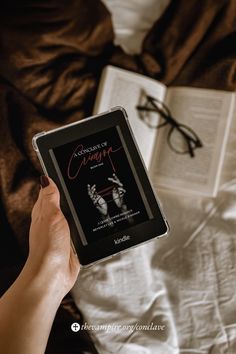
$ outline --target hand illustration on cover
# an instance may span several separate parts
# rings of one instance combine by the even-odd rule
[[[98,210],[103,216],[107,216],[108,214],[108,206],[106,201],[99,195],[98,194],[96,190],[96,186],[95,184],[91,187],[88,183],[88,194],[90,197],[93,203]]]
[[[123,188],[123,184],[116,175],[117,174],[113,174],[113,177],[109,177],[108,180],[114,183],[114,187],[112,191],[112,196],[115,203],[117,207],[123,210],[127,210],[127,207],[125,203],[124,202],[124,195],[126,192],[127,191]]]
[[[111,227],[113,227],[114,223],[111,218],[109,214],[109,209],[112,210],[112,206],[110,209],[108,203],[113,202],[120,211],[122,213],[127,211],[127,206],[124,200],[124,196],[126,192],[123,186],[123,184],[119,179],[116,174],[113,174],[112,177],[107,177],[108,181],[112,182],[111,186],[97,192],[95,184],[91,186],[88,183],[88,194],[94,205],[98,211],[101,215],[102,219]],[[131,217],[126,219],[129,223],[133,223],[133,218]],[[112,196],[112,199],[105,200],[104,197],[109,195]]]

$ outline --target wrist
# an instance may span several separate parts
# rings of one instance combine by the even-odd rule
[[[28,290],[32,297],[36,300],[45,301],[50,303],[52,299],[55,306],[59,306],[64,296],[63,287],[59,285],[59,281],[57,279],[57,274],[50,274],[43,266],[39,268],[35,267],[35,265],[28,259],[23,269],[19,280],[23,288]]]
[[[121,211],[123,212],[127,211],[127,205],[126,204],[122,204],[121,207]]]

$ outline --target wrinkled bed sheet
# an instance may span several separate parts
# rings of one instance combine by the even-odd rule
[[[111,13],[114,32],[114,43],[121,46],[126,53],[133,54],[140,53],[143,41],[146,35],[152,26],[161,16],[169,4],[171,0],[128,0],[102,0]]]
[[[83,313],[88,324],[95,327],[90,329],[97,350],[103,354],[175,354],[179,353],[192,354],[236,354],[236,160],[235,156],[236,146],[236,110],[235,110],[223,171],[221,185],[217,198],[187,196],[161,191],[157,191],[171,226],[171,232],[169,237],[148,243],[86,270],[82,270],[79,278],[72,292],[76,303]],[[123,1],[118,1],[115,8],[111,8],[113,17],[116,39],[128,53],[138,51],[142,29],[134,17],[129,26],[126,17],[122,17],[122,7],[125,14],[125,7]],[[161,330],[129,329],[126,325],[148,325],[152,323],[166,326]],[[129,8],[133,6],[133,15],[140,13],[140,1],[129,2]],[[151,14],[157,4],[150,0],[145,4],[147,9],[149,3],[149,21],[152,21]],[[134,30],[135,25],[137,36],[135,41]],[[109,6],[109,0],[105,1]],[[144,24],[148,29],[148,23]],[[102,329],[101,325],[107,325]]]
[[[1,193],[0,217],[2,243],[1,252],[1,292],[10,285],[27,253],[28,231],[32,206],[38,192],[37,177],[41,171],[39,164],[31,146],[31,138],[38,131],[51,129],[84,117],[89,111],[88,107],[95,93],[100,69],[108,63],[132,70],[143,72],[169,85],[188,85],[231,90],[235,90],[235,0],[173,1],[169,9],[146,37],[138,65],[133,58],[110,46],[113,36],[109,15],[98,1],[66,0],[32,2],[25,0],[3,3],[7,10],[1,12],[1,86],[0,95],[1,121]],[[83,270],[72,293],[88,324],[137,324],[146,325],[152,322],[166,327],[164,331],[136,330],[132,333],[126,330],[109,333],[103,330],[90,332],[101,354],[112,353],[148,353],[157,354],[188,353],[235,354],[235,260],[236,175],[227,172],[217,199],[188,197],[160,192],[160,197],[172,228],[170,237],[147,244],[88,270]],[[47,353],[86,353],[94,351],[88,338],[71,332],[70,327],[72,321],[83,321],[68,297],[58,312],[52,331]],[[232,152],[228,159],[228,166],[236,172],[235,159]],[[15,4],[20,11],[11,11]],[[156,18],[161,14],[155,12]]]
[[[228,144],[221,185],[217,198],[211,198],[179,195],[162,191],[158,192],[166,214],[172,227],[170,236],[154,241],[86,270],[82,270],[78,281],[73,290],[73,295],[78,307],[82,309],[87,323],[95,326],[113,324],[117,325],[138,324],[146,325],[152,323],[165,325],[165,331],[149,330],[136,330],[132,332],[114,327],[114,332],[96,327],[90,330],[99,353],[133,354],[170,354],[174,353],[201,354],[236,354],[236,161],[235,157],[236,141],[236,112],[235,112]]]

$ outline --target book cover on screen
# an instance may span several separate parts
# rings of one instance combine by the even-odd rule
[[[80,227],[79,234],[84,245],[97,241],[109,235],[148,220],[149,218],[137,178],[129,160],[129,155],[122,137],[119,127],[113,127],[55,148],[50,153],[60,178],[63,182],[66,193],[72,200],[75,215],[78,219]]]

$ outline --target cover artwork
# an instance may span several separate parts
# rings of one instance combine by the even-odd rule
[[[125,151],[125,147],[122,144],[117,128],[113,127],[89,136],[55,148],[49,152],[53,158],[55,164],[59,170],[67,188],[84,235],[81,237],[83,244],[87,244],[129,227],[148,220],[148,215]]]

